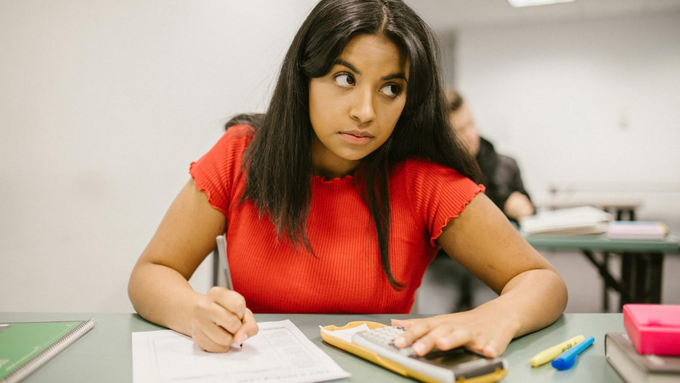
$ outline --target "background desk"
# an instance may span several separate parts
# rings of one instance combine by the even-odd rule
[[[619,383],[623,381],[604,358],[604,337],[606,332],[624,332],[622,314],[565,314],[557,322],[545,329],[514,340],[503,355],[508,361],[510,366],[509,373],[502,382],[608,382]],[[0,313],[0,322],[66,320],[93,318],[98,322],[92,330],[25,380],[26,383],[49,382],[132,382],[132,361],[131,332],[159,330],[163,328],[150,323],[135,314],[87,313],[74,314],[60,313]],[[342,325],[355,320],[368,320],[389,324],[389,319],[414,317],[403,315],[293,315],[255,314],[257,321],[272,321],[290,319],[304,334],[329,355],[344,369],[352,374],[351,378],[334,382],[414,382],[323,342],[319,333],[319,325]],[[576,365],[568,371],[557,371],[548,364],[537,368],[530,368],[529,360],[535,353],[580,334],[595,337],[595,344],[581,355]]]
[[[669,253],[677,253],[679,249],[678,238],[674,236],[668,236],[664,241],[614,240],[608,239],[603,235],[568,236],[564,235],[524,235],[525,240],[536,249],[542,248],[582,252],[599,271],[604,281],[603,302],[603,311],[608,311],[608,288],[612,288],[618,292],[620,297],[619,306],[620,312],[624,303],[661,303],[661,294],[664,254]],[[608,262],[610,252],[621,253],[621,263],[620,278],[616,279],[609,271]],[[595,252],[602,253],[600,261],[595,257]]]
[[[637,198],[603,197],[599,198],[587,197],[554,197],[546,199],[539,199],[532,201],[537,209],[547,209],[552,210],[557,209],[572,208],[584,206],[593,206],[614,214],[617,220],[624,220],[624,214],[627,221],[636,221],[636,209],[642,205],[642,199]]]

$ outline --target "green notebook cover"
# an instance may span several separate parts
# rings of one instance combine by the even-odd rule
[[[59,353],[88,331],[96,324],[91,318],[90,320],[84,321],[44,322],[24,323],[0,323],[0,383],[20,381]]]

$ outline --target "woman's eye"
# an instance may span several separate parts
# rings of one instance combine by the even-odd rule
[[[382,88],[383,93],[388,96],[393,98],[397,96],[401,93],[401,88],[399,85],[395,84],[388,84]]]
[[[339,74],[334,78],[337,84],[341,86],[346,87],[351,86],[355,84],[355,80],[351,75],[347,74]]]

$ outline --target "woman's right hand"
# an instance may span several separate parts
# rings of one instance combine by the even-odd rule
[[[258,327],[251,310],[247,309],[244,297],[239,293],[217,286],[210,289],[209,293],[194,303],[191,319],[191,334],[194,341],[202,350],[219,353],[228,351],[232,344],[242,345],[246,339],[258,333]]]

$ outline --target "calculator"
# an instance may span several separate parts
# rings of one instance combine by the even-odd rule
[[[447,351],[434,351],[422,357],[417,356],[410,346],[400,349],[394,345],[393,340],[405,331],[405,327],[386,326],[356,333],[352,337],[352,343],[371,351],[383,357],[436,381],[450,383],[463,379],[481,378],[480,381],[484,381],[483,376],[493,374],[499,370],[507,370],[507,362],[503,358],[488,359],[461,347]]]

